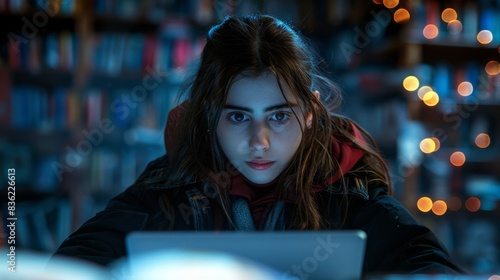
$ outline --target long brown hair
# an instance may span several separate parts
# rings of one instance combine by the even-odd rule
[[[364,161],[379,178],[389,184],[389,176],[386,165],[375,148],[375,144],[369,135],[361,128],[365,141],[360,141],[352,136],[352,122],[336,113],[340,104],[341,98],[340,90],[332,81],[321,74],[318,68],[319,60],[306,40],[291,26],[271,16],[263,15],[252,15],[243,17],[229,16],[209,31],[197,70],[189,84],[186,91],[189,104],[176,133],[176,148],[171,152],[169,168],[166,173],[166,184],[181,184],[201,175],[214,184],[221,199],[226,216],[231,219],[228,209],[228,188],[218,180],[217,175],[226,172],[229,165],[217,140],[216,127],[228,94],[228,90],[236,76],[243,74],[256,77],[264,72],[272,72],[279,82],[284,82],[305,110],[313,115],[313,126],[304,131],[301,143],[291,162],[281,175],[277,185],[282,188],[289,188],[294,191],[296,202],[293,220],[293,228],[302,229],[318,229],[322,227],[322,218],[310,187],[319,184],[339,171],[339,162],[331,156],[330,146],[333,136],[343,137],[365,151]],[[316,89],[321,92],[321,100],[317,99],[313,93]]]

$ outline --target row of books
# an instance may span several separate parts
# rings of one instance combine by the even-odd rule
[[[24,188],[29,188],[30,190],[45,191],[57,191],[59,184],[57,176],[52,170],[51,163],[57,160],[56,155],[50,155],[36,156],[40,152],[35,150],[32,146],[26,143],[20,143],[17,141],[12,141],[4,136],[0,136],[0,141],[2,144],[0,148],[0,152],[1,158],[0,163],[4,170],[8,168],[16,168],[16,183],[18,187],[15,189],[21,193],[27,190]]]
[[[139,124],[151,127],[163,127],[168,111],[172,105],[175,95],[175,89],[167,89],[168,85],[163,85],[139,98],[129,89],[119,89],[111,92],[98,89],[91,89],[80,92],[63,88],[57,88],[51,91],[41,87],[23,85],[12,86],[11,92],[0,92],[0,127],[10,127],[18,129],[29,129],[36,128],[46,130],[64,128],[89,128],[98,127],[103,119],[110,120],[117,129],[123,129]]]
[[[192,60],[199,57],[205,41],[200,37],[192,38],[188,36],[174,37],[159,35],[148,35],[141,33],[100,33],[95,35],[91,45],[92,63],[92,70],[116,76],[122,73],[140,73],[149,68],[165,71],[172,69],[185,69]],[[73,71],[78,64],[78,54],[79,40],[75,34],[64,32],[60,33],[51,33],[44,38],[36,37],[18,45],[8,44],[8,64],[11,70],[24,69],[36,73],[45,67],[66,71]]]
[[[54,14],[73,15],[77,10],[77,6],[76,4],[77,0],[47,0],[41,1],[19,0],[0,0],[0,12],[5,12],[16,13],[20,14],[33,11],[35,9],[42,11],[51,16],[56,15]]]
[[[105,16],[114,16],[127,19],[132,19],[142,17],[148,18],[153,21],[160,21],[169,17],[182,17],[191,19],[200,24],[210,24],[215,22],[227,15],[232,14],[243,14],[250,13],[257,10],[257,1],[227,0],[193,0],[173,1],[151,0],[147,1],[135,0],[125,0],[121,1],[107,0],[96,0],[93,7],[95,14]]]
[[[429,1],[415,1],[411,9],[411,26],[417,38],[422,37],[422,30],[428,24],[433,24],[437,26],[439,31],[438,38],[453,38],[459,40],[464,40],[467,42],[477,41],[477,33],[483,30],[488,30],[492,33],[493,43],[500,42],[500,3],[497,1],[481,1],[477,2],[471,1],[466,1],[465,3],[449,2],[450,3],[433,0]],[[442,19],[442,12],[448,8],[453,9],[457,15],[456,20],[460,21],[461,25],[450,29],[447,22]]]
[[[64,151],[59,155],[43,153],[28,143],[15,143],[0,136],[1,145],[0,150],[0,165],[5,168],[16,168],[16,192],[21,193],[35,192],[40,193],[55,193],[60,192],[64,189],[77,187],[84,193],[108,196],[108,199],[120,192],[132,184],[150,161],[164,154],[164,146],[158,146],[146,148],[139,148],[131,146],[123,146],[123,149],[110,149],[106,147],[97,146],[88,154],[79,153],[79,148],[68,143],[59,150]],[[80,177],[82,170],[85,174],[83,182]]]
[[[144,169],[149,162],[164,154],[164,149],[161,145],[157,147],[147,149],[145,148],[127,147],[120,151],[108,149],[96,149],[90,156],[85,167],[88,180],[86,180],[85,185],[82,190],[87,193],[108,196],[108,199],[122,191],[133,183]]]
[[[59,33],[50,33],[45,37],[36,36],[31,39],[14,44],[8,44],[8,64],[10,68],[14,70],[21,69],[26,69],[33,72],[37,72],[44,67],[69,71],[74,69],[78,63],[78,51],[79,41],[76,35],[68,32],[63,32]]]
[[[204,39],[197,37],[193,38],[189,36],[175,37],[171,37],[159,35],[148,35],[140,33],[131,34],[123,33],[102,33],[95,36],[93,44],[93,70],[106,73],[112,75],[117,75],[124,72],[137,72],[149,68],[167,71],[171,69],[186,68],[191,61],[199,56],[204,45]]]

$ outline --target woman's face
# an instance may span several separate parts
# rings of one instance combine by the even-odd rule
[[[242,175],[255,184],[265,184],[271,182],[281,174],[288,165],[298,148],[302,138],[302,128],[306,127],[304,115],[296,100],[292,95],[289,88],[282,82],[283,90],[282,94],[275,76],[269,73],[265,73],[257,77],[248,77],[238,76],[229,89],[226,103],[219,120],[217,128],[217,137],[225,155],[231,163]],[[312,117],[308,116],[308,123]]]

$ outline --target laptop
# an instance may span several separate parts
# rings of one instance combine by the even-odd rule
[[[126,238],[126,244],[130,269],[134,273],[145,270],[144,262],[139,261],[146,256],[158,256],[159,253],[178,252],[185,253],[176,256],[186,256],[186,251],[194,256],[211,254],[223,254],[234,257],[239,260],[267,268],[276,273],[275,279],[360,279],[362,275],[362,267],[366,242],[366,233],[359,230],[338,230],[336,231],[296,231],[274,232],[201,232],[132,232]],[[170,254],[168,259],[178,261],[180,257],[174,257]],[[168,261],[163,261],[161,265],[167,265]],[[192,270],[195,265],[191,265]]]

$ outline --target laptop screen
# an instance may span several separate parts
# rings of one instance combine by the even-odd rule
[[[363,231],[355,230],[341,230],[337,231],[296,231],[274,232],[146,232],[133,232],[127,236],[126,243],[130,268],[134,275],[144,270],[144,264],[140,260],[148,256],[169,252],[186,252],[202,254],[213,253],[221,253],[238,258],[243,262],[247,260],[252,264],[260,265],[278,273],[276,279],[360,279],[361,275],[366,239],[366,235]],[[162,266],[168,265],[163,261]]]

